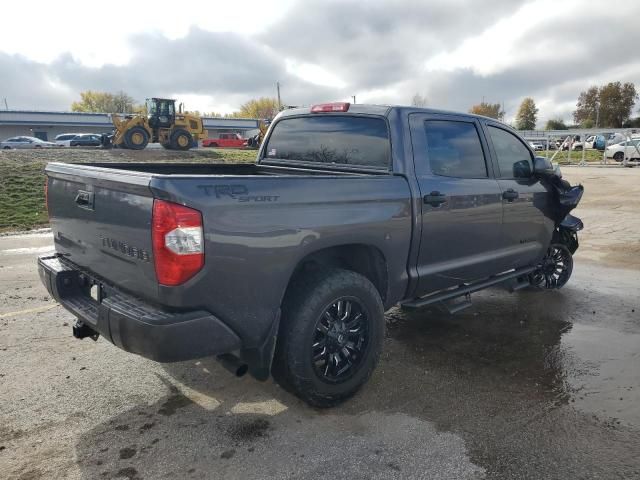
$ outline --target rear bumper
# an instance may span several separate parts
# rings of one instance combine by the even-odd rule
[[[41,280],[53,298],[73,314],[85,325],[124,350],[160,362],[173,362],[232,352],[241,348],[241,342],[238,336],[221,321],[209,312],[202,310],[171,312],[142,301],[115,288],[87,274],[57,255],[44,255],[38,258],[38,269]],[[90,292],[93,285],[98,285],[101,297],[99,301],[93,299]]]

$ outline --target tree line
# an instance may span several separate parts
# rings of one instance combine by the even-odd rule
[[[145,108],[144,104],[139,103],[123,91],[113,93],[88,90],[80,93],[80,100],[72,103],[71,110],[75,112],[114,113],[122,113],[127,114],[143,112]],[[235,112],[223,114],[216,112],[201,112],[197,110],[187,110],[187,112],[207,117],[234,118],[245,118],[268,119],[275,117],[279,110],[277,99],[266,97],[250,100],[245,103]]]
[[[623,83],[618,81],[599,86],[592,86],[580,93],[573,116],[574,124],[569,126],[560,118],[547,120],[544,130],[562,130],[572,128],[605,128],[640,127],[640,116],[632,118],[633,108],[639,96],[634,84],[630,82]],[[114,93],[102,92],[88,90],[80,93],[80,101],[72,103],[71,110],[77,112],[130,113],[144,112],[144,105],[138,103],[130,96],[122,91]],[[262,97],[247,101],[236,111],[229,113],[190,111],[188,112],[207,117],[273,119],[280,109],[276,98]],[[535,130],[539,111],[533,98],[527,97],[522,100],[515,118],[514,127],[520,130]],[[472,106],[468,112],[497,119],[503,121],[505,113],[500,103],[483,102]],[[422,107],[428,106],[428,98],[416,92],[412,99],[412,105]]]
[[[640,127],[640,116],[632,118],[633,108],[638,98],[638,94],[634,84],[630,82],[623,83],[618,81],[599,86],[593,86],[580,93],[573,116],[574,124],[567,125],[562,118],[551,119],[546,122],[544,130],[565,130],[571,128],[621,128]],[[538,109],[533,98],[527,97],[522,100],[515,118],[514,127],[519,130],[535,130],[538,118]],[[483,102],[472,106],[468,112],[485,116],[502,121],[505,114],[500,103]],[[416,93],[412,100],[412,105],[422,107],[426,106],[428,102],[425,96]]]

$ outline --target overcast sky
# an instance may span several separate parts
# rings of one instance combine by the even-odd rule
[[[297,105],[349,99],[356,94],[358,102],[409,104],[416,91],[427,97],[430,107],[464,111],[482,100],[504,103],[509,122],[524,96],[532,96],[540,109],[539,124],[549,118],[562,117],[569,121],[579,92],[591,85],[617,80],[634,82],[640,89],[640,0],[502,0],[354,1],[284,0],[225,2],[190,0],[151,8],[144,2],[111,0],[105,3],[74,1],[33,1],[26,3],[9,0],[2,3],[0,35],[0,100],[6,97],[10,109],[68,109],[81,90],[125,91],[139,101],[151,96],[169,96],[182,100],[190,110],[229,112],[253,97],[275,95],[276,80],[281,82],[283,103]]]

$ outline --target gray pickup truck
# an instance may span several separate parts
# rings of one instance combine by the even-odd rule
[[[56,252],[38,258],[40,278],[52,296],[79,319],[72,330],[77,338],[102,336],[120,348],[163,363],[216,355],[229,370],[264,380],[272,374],[280,384],[314,406],[332,406],[354,394],[367,380],[378,362],[385,330],[384,312],[397,304],[410,310],[437,303],[453,312],[470,305],[470,293],[501,283],[513,291],[530,285],[558,289],[570,278],[581,221],[568,213],[580,201],[582,186],[571,187],[545,158],[536,158],[530,147],[510,128],[489,118],[427,109],[333,103],[281,112],[269,128],[255,164],[50,164],[46,167],[48,208]]]

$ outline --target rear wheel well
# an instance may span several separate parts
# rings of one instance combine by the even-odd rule
[[[287,293],[300,277],[311,273],[320,268],[339,268],[356,272],[371,281],[379,293],[383,303],[386,302],[388,287],[388,276],[386,260],[381,251],[377,247],[361,244],[350,244],[327,248],[312,253],[303,258],[296,267],[287,287]]]

